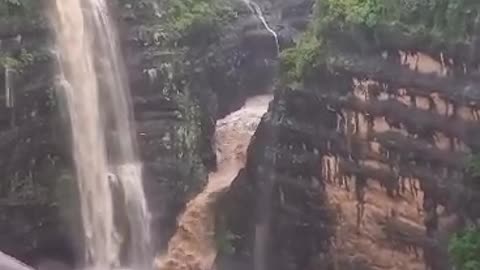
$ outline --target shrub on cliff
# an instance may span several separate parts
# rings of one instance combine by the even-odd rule
[[[449,250],[455,264],[458,268],[458,270],[476,270],[480,269],[480,229],[471,229],[455,235],[452,239],[449,248]]]
[[[320,59],[321,45],[320,41],[312,34],[305,34],[296,47],[288,49],[282,52],[281,59],[281,68],[285,75],[283,78],[286,82],[295,82],[300,81],[304,77],[314,72],[314,71],[319,65],[318,60]]]
[[[204,24],[213,25],[221,22],[232,15],[232,10],[226,1],[210,0],[170,0],[168,6],[168,13],[171,17],[171,22],[174,29],[179,32],[186,32],[188,31],[197,24]]]
[[[480,28],[480,6],[477,1],[471,0],[393,0],[389,1],[379,0],[317,0],[314,12],[314,18],[310,26],[310,30],[302,41],[298,42],[297,46],[284,54],[284,77],[290,80],[300,80],[309,76],[308,71],[314,69],[319,63],[328,64],[328,59],[335,56],[340,50],[358,53],[381,53],[386,50],[401,50],[411,52],[423,52],[437,59],[444,59],[451,60],[451,65],[461,66],[463,64],[474,67],[480,62],[480,51],[476,49],[479,38]],[[314,46],[323,52],[315,54],[307,49],[312,48],[311,43],[304,40],[310,41],[315,40],[322,41]],[[313,55],[322,58],[305,61],[305,57]]]
[[[479,12],[480,8],[477,1],[467,0],[394,0],[390,1],[378,0],[318,0],[316,10],[318,19],[315,24],[322,24],[346,27],[354,25],[363,25],[375,30],[374,28],[384,25],[389,25],[404,31],[413,31],[419,29],[423,29],[426,34],[432,34],[439,38],[447,40],[460,39],[465,39],[472,35],[480,16]]]
[[[36,8],[36,5],[38,5],[39,0],[0,0],[0,17],[3,16],[10,16],[32,11]]]
[[[218,34],[217,30],[225,25],[231,19],[237,17],[229,0],[129,0],[117,0],[124,5],[126,10],[135,10],[134,20],[141,21],[141,39],[146,43],[154,43],[157,45],[180,46],[184,45],[180,40],[193,36],[195,41],[211,36]]]
[[[7,67],[18,71],[22,71],[23,69],[24,68],[31,64],[34,60],[34,56],[30,53],[28,52],[24,49],[22,49],[19,53],[13,56],[8,55],[1,52],[0,53],[0,67]]]

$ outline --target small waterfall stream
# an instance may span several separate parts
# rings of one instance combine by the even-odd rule
[[[5,106],[8,108],[13,108],[14,106],[13,86],[13,76],[14,70],[13,70],[8,66],[6,66],[4,71],[5,83],[5,102],[6,100]]]
[[[277,34],[270,26],[264,16],[261,7],[255,2],[251,0],[241,0],[244,2],[254,15],[256,15],[263,25],[267,31],[271,33],[275,41],[276,48],[278,56],[280,53],[280,46],[279,39]]]
[[[80,203],[84,234],[85,262],[87,269],[106,270],[127,267],[137,270],[144,269],[151,269],[150,242],[150,218],[142,184],[142,167],[136,152],[135,139],[132,123],[132,114],[128,86],[118,46],[117,35],[109,14],[106,0],[55,0],[52,17],[57,39],[59,66],[62,79],[61,100],[69,112],[76,174],[80,197]],[[117,196],[114,190],[121,194]]]
[[[218,167],[218,171],[210,173],[207,185],[203,192],[188,203],[185,211],[178,220],[177,231],[169,243],[167,253],[160,257],[156,263],[159,270],[211,270],[217,253],[216,243],[214,238],[215,222],[214,204],[217,200],[219,195],[228,187],[245,163],[247,147],[263,114],[267,112],[269,102],[273,97],[270,95],[251,97],[242,108],[217,122],[216,131],[216,136]]]

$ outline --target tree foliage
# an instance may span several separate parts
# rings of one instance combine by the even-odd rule
[[[475,0],[317,0],[314,12],[314,19],[310,26],[311,30],[304,39],[311,41],[315,39],[322,42],[316,45],[323,52],[333,52],[346,41],[337,38],[339,33],[352,35],[351,39],[357,42],[363,42],[356,35],[366,38],[367,46],[374,50],[378,44],[377,35],[386,29],[392,32],[406,36],[418,37],[416,42],[423,43],[417,47],[427,47],[442,50],[448,47],[455,49],[458,43],[469,44],[477,41],[480,37],[480,4]],[[295,49],[289,50],[284,56],[285,68],[285,77],[296,80],[309,75],[302,71],[312,70],[313,66],[306,68],[308,64],[328,63],[327,59],[305,61],[301,54],[306,52],[312,43],[301,40]],[[329,54],[317,52],[316,56],[328,58]],[[309,56],[315,54],[308,51]],[[400,38],[397,42],[402,42]]]
[[[210,34],[216,33],[215,30],[223,26],[225,22],[236,17],[236,13],[234,11],[230,0],[117,0],[124,5],[136,10],[137,19],[142,21],[142,30],[147,38],[152,40],[158,45],[166,43],[166,44],[177,43],[177,41],[192,33],[199,32],[198,29],[203,28],[207,29]]]
[[[3,55],[0,51],[0,67],[7,67],[15,70],[20,72],[26,67],[34,62],[34,55],[28,52],[24,49],[22,49],[17,55],[11,56],[4,54]]]
[[[370,26],[374,26],[378,21],[382,13],[384,6],[383,0],[325,0],[323,1],[319,1],[319,5],[322,10],[328,11],[328,14],[323,18],[325,21],[330,23],[335,21],[344,23],[365,24]]]
[[[421,28],[429,32],[433,32],[439,37],[453,39],[463,39],[472,36],[475,29],[480,12],[480,6],[477,1],[473,0],[318,0],[317,5],[317,13],[320,18],[317,22],[339,26],[358,25],[363,25],[373,29],[375,27],[381,24],[395,25],[402,26],[402,29],[409,28]]]
[[[479,178],[480,176],[480,155],[472,155],[469,160],[467,166],[468,171],[469,175],[473,178]]]
[[[303,77],[312,74],[315,70],[320,64],[316,62],[320,59],[321,49],[321,43],[316,36],[310,33],[306,33],[303,37],[299,42],[296,47],[288,49],[282,52],[281,59],[282,57],[281,66],[282,70],[284,73],[284,78],[288,82],[296,82],[300,81]]]
[[[168,7],[168,13],[171,17],[171,22],[175,30],[181,32],[187,31],[196,24],[212,24],[220,22],[232,15],[232,11],[228,4],[225,4],[226,1],[210,0],[170,0]]]
[[[476,270],[480,269],[480,229],[470,229],[463,232],[455,235],[452,239],[450,243],[449,250],[455,264],[458,270]]]

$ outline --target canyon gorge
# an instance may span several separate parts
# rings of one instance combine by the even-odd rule
[[[47,0],[0,0],[0,270],[424,270],[480,270],[480,76],[480,3],[467,0]]]

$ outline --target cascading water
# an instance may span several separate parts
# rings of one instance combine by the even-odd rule
[[[10,256],[1,252],[0,253],[0,269],[5,270],[33,270],[33,269],[24,264]]]
[[[54,0],[53,17],[57,41],[59,64],[62,80],[62,93],[69,114],[73,144],[73,153],[80,196],[80,203],[84,233],[86,267],[95,269],[104,270],[127,266],[136,269],[151,269],[150,228],[150,218],[142,184],[142,168],[136,152],[135,141],[132,124],[132,116],[128,85],[117,45],[117,35],[112,23],[105,0]],[[118,190],[121,196],[115,196],[114,190]],[[127,254],[125,259],[119,254]]]
[[[245,165],[246,153],[249,142],[255,131],[263,114],[267,112],[269,103],[272,98],[271,94],[249,98],[244,106],[239,110],[218,121],[216,128],[216,140],[218,163],[218,170],[209,174],[208,185],[203,191],[187,204],[186,209],[178,221],[178,228],[175,234],[169,242],[167,252],[157,260],[158,270],[212,270],[217,253],[217,244],[214,239],[215,223],[215,217],[214,206],[219,196],[226,190],[241,168]]]
[[[243,1],[248,7],[251,11],[251,12],[257,16],[267,31],[271,33],[274,38],[277,51],[277,54],[280,54],[280,45],[277,33],[270,27],[264,16],[261,8],[257,3],[250,0],[243,0]]]
[[[272,191],[272,186],[265,186],[263,192],[265,196],[264,198],[261,198],[262,203],[260,208],[262,213],[263,214],[259,215],[263,217],[262,222],[256,225],[255,230],[255,240],[253,249],[254,253],[254,270],[262,270],[266,269],[266,259],[267,245],[269,233],[269,226],[271,199],[270,195]],[[276,46],[277,51],[277,55],[279,55],[281,50],[277,33],[270,27],[263,14],[261,7],[255,2],[251,0],[242,0],[247,5],[251,12],[257,16],[267,31],[271,33],[274,38]]]
[[[5,99],[6,101],[5,106],[8,108],[13,108],[14,106],[13,86],[13,74],[14,70],[13,70],[8,66],[6,66],[4,71],[5,83]]]

